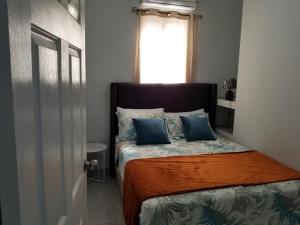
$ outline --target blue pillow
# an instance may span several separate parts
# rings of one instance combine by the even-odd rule
[[[204,140],[216,140],[216,136],[211,128],[207,116],[202,116],[192,115],[190,116],[180,116],[183,125],[185,137],[187,141]]]
[[[137,136],[137,140],[136,144],[138,145],[159,144],[170,144],[170,143],[167,132],[164,119],[160,118],[152,118],[148,119],[133,119],[133,122],[136,130]]]

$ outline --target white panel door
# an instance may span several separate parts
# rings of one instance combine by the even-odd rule
[[[4,95],[1,95],[0,100],[6,107],[0,110],[1,123],[7,131],[1,133],[1,182],[1,206],[3,217],[3,225],[81,225],[85,223],[86,200],[86,174],[84,170],[84,164],[86,153],[86,125],[85,86],[86,82],[85,73],[84,0],[60,0],[3,0],[1,4],[0,17],[5,19],[0,21],[0,29],[4,31],[0,46],[6,51],[0,52],[1,65],[0,72],[4,76],[0,78],[0,87]],[[67,10],[69,3],[80,6],[80,15],[78,20],[74,19]]]

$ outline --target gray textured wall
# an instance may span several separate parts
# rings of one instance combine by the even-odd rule
[[[218,84],[219,86],[218,92],[220,97],[224,97],[225,93],[222,87],[223,81],[228,77],[236,77],[237,75],[239,54],[240,39],[241,25],[241,19],[243,0],[228,0],[224,1],[214,0],[199,0],[199,12],[204,15],[204,19],[199,21],[198,59],[197,68],[197,73],[195,78],[195,82],[213,82]]]
[[[299,148],[300,128],[299,112],[300,112],[300,38],[300,1],[296,0],[244,0],[241,43],[237,100],[237,104],[234,133],[235,139],[251,148],[261,150],[276,159],[288,165],[300,170],[300,152]]]
[[[133,81],[134,69],[134,61],[136,37],[136,16],[131,11],[131,7],[138,4],[138,0],[87,0],[86,13],[86,33],[87,55],[87,122],[88,142],[100,141],[108,144],[109,136],[109,84],[114,81],[123,82],[129,82]],[[241,21],[242,4],[242,0],[228,0],[224,1],[214,0],[202,0],[200,3],[199,12],[204,15],[204,19],[199,21],[198,57],[196,82],[216,82],[221,85],[224,79],[230,75],[236,76],[237,72]],[[223,90],[220,88],[220,95],[223,96]]]

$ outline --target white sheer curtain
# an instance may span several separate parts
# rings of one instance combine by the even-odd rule
[[[141,16],[140,19],[139,46],[139,81],[142,83],[183,83],[187,81],[187,61],[188,44],[189,24],[188,20],[170,17],[163,17],[152,15],[148,15],[146,16]]]

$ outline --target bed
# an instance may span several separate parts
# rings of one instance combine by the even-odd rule
[[[139,225],[156,225],[160,224],[169,225],[185,224],[196,225],[232,224],[255,225],[275,225],[284,224],[291,225],[300,224],[300,181],[295,179],[290,181],[278,182],[268,184],[249,186],[240,186],[191,192],[183,194],[151,198],[144,201],[141,207],[139,218]],[[117,120],[115,113],[117,106],[125,108],[151,108],[164,107],[167,112],[181,112],[204,108],[209,115],[211,126],[215,128],[216,96],[216,84],[210,84],[145,85],[139,84],[113,83],[111,87],[111,118],[110,169],[111,175],[117,175],[121,189],[124,177],[125,166],[130,161],[137,159],[189,155],[212,154],[226,152],[238,152],[249,151],[246,147],[233,142],[221,136],[215,141],[203,141],[187,142],[183,139],[171,141],[170,145],[156,145],[137,146],[134,141],[128,141],[116,142],[116,137],[118,133]]]

